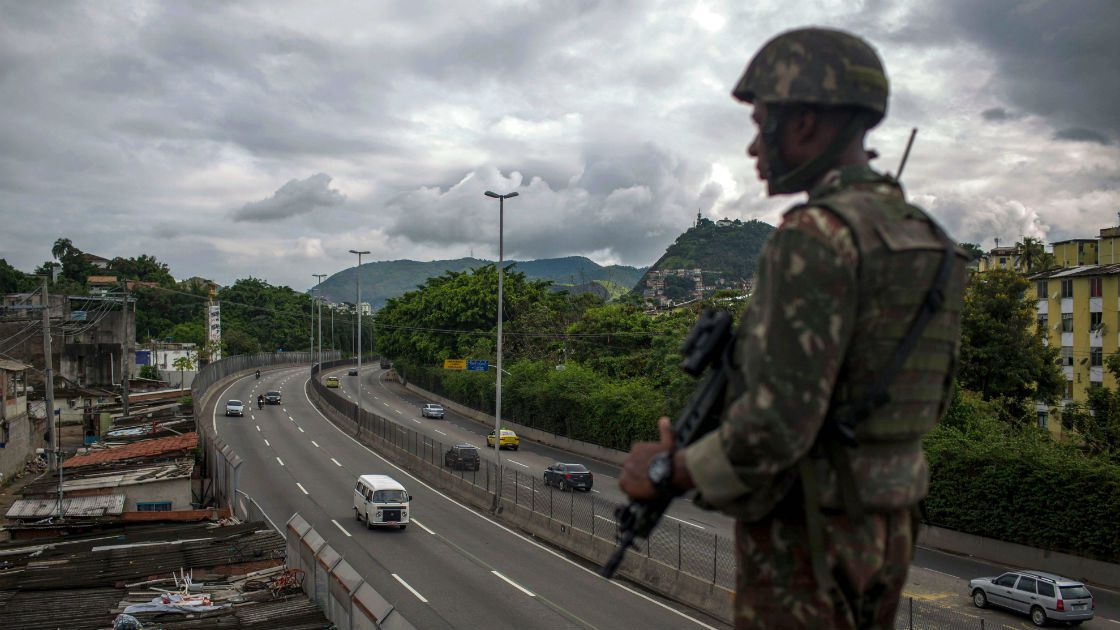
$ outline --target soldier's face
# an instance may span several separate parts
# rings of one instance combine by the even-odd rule
[[[767,153],[764,146],[761,132],[761,128],[768,112],[764,103],[759,102],[754,104],[751,118],[755,128],[755,135],[747,150],[748,155],[755,160],[757,173],[760,180],[766,181],[768,170]]]

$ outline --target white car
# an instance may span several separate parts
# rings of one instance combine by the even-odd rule
[[[444,410],[442,406],[438,404],[424,404],[421,409],[421,416],[427,418],[438,418],[442,419],[444,416]]]
[[[225,416],[236,416],[243,417],[244,413],[244,406],[241,400],[234,399],[227,401],[225,408]]]
[[[1050,573],[1035,571],[1020,570],[1005,573],[997,577],[976,578],[970,581],[970,593],[974,604],[981,609],[992,605],[1027,614],[1035,626],[1045,626],[1052,620],[1077,625],[1094,617],[1095,605],[1092,595],[1081,582]]]

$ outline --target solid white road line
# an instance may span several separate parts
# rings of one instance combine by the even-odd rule
[[[433,429],[435,432],[445,436],[447,435],[446,433],[441,431],[437,429]]]
[[[304,429],[301,426],[297,425],[297,427],[301,433],[305,433]]]
[[[588,574],[599,577],[597,572],[570,559],[558,552],[521,534],[506,526],[482,514],[426,483],[360,442],[333,423],[312,403],[304,387],[304,396],[308,403],[327,424],[361,448],[425,488],[471,515],[484,521],[514,537]],[[615,580],[607,580],[612,585],[651,604],[691,622],[696,625],[707,630],[717,630],[717,628],[623,584]]]
[[[401,584],[420,600],[420,601],[424,603],[428,603],[428,600],[425,598],[415,589],[397,574],[393,573],[392,576]]]
[[[332,523],[348,537],[352,537],[352,535],[336,520],[332,519]]]
[[[276,459],[281,466],[284,466],[284,464],[280,457],[277,456]]]
[[[271,447],[270,442],[266,439],[264,439],[264,441],[267,447]]]
[[[681,523],[702,530],[707,529],[702,526],[668,515],[663,515],[667,518],[672,519]]]
[[[410,522],[415,524],[430,534],[435,536],[435,532],[430,529],[415,519],[413,517]]]
[[[506,461],[523,467],[525,468],[529,468],[529,466],[520,462],[518,462],[507,457]]]
[[[943,575],[953,578],[957,579],[961,579],[960,577],[955,575],[944,572],[929,568],[924,569],[926,570]]]
[[[297,487],[306,495],[309,495],[309,492],[298,482],[296,482]]]
[[[503,575],[499,572],[495,570],[492,570],[492,573],[499,578],[531,597],[535,597],[535,594]]]
[[[333,458],[330,458],[332,462],[336,464],[337,466],[342,467],[342,464],[336,459],[332,457]]]
[[[311,443],[317,448],[320,448],[316,441],[312,440],[311,439]]]

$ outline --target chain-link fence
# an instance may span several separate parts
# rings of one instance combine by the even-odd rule
[[[312,378],[313,392],[320,402],[346,418],[357,427],[358,438],[376,441],[414,456],[433,467],[438,468],[490,493],[498,492],[503,500],[528,509],[567,526],[611,543],[615,542],[617,531],[615,512],[619,505],[592,493],[561,489],[553,485],[546,485],[542,477],[507,466],[497,466],[494,462],[482,460],[477,470],[453,469],[446,457],[453,444],[445,443],[377,414],[363,409],[328,389],[316,378]],[[666,515],[647,541],[639,541],[634,552],[700,579],[727,588],[734,588],[735,568],[733,540]]]
[[[896,630],[1017,630],[1016,626],[1010,626],[988,621],[981,617],[965,614],[953,609],[910,597],[905,597],[901,602],[897,612],[894,626]]]

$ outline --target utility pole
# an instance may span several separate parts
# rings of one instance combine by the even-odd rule
[[[51,453],[48,459],[52,472],[56,466],[61,469],[56,458],[60,450],[60,440],[59,429],[54,422],[53,360],[52,355],[52,342],[50,332],[49,294],[48,289],[49,277],[44,277],[42,287],[42,340],[45,366],[44,373],[44,385],[46,418],[50,436],[50,447]]]
[[[518,196],[517,191],[504,195],[500,195],[490,191],[485,191],[485,196],[499,199],[499,259],[497,267],[498,284],[497,319],[497,355],[495,421],[495,458],[500,476],[501,472],[501,414],[502,392],[503,330],[503,279],[504,245],[503,237],[504,227],[504,200]],[[501,492],[499,484],[499,489],[495,496],[495,509],[500,501]]]
[[[121,336],[122,343],[121,364],[122,392],[122,415],[126,417],[129,415],[129,384],[128,347],[129,343],[128,326],[128,292],[126,288],[122,301],[121,320],[121,325],[122,329]]]
[[[318,334],[319,340],[318,345],[319,365],[320,367],[320,372],[322,368],[322,319],[321,315],[322,301],[321,296],[317,295],[316,297],[318,304]],[[311,274],[318,279],[317,288],[321,283],[323,278],[327,277],[327,274]]]
[[[357,355],[358,385],[358,393],[357,402],[359,411],[359,415],[362,408],[361,355],[363,350],[361,342],[361,310],[360,275],[361,261],[362,255],[371,253],[367,250],[349,250],[350,253],[357,254],[358,258],[358,265],[355,272],[356,294],[357,328],[357,337],[356,341]]]

